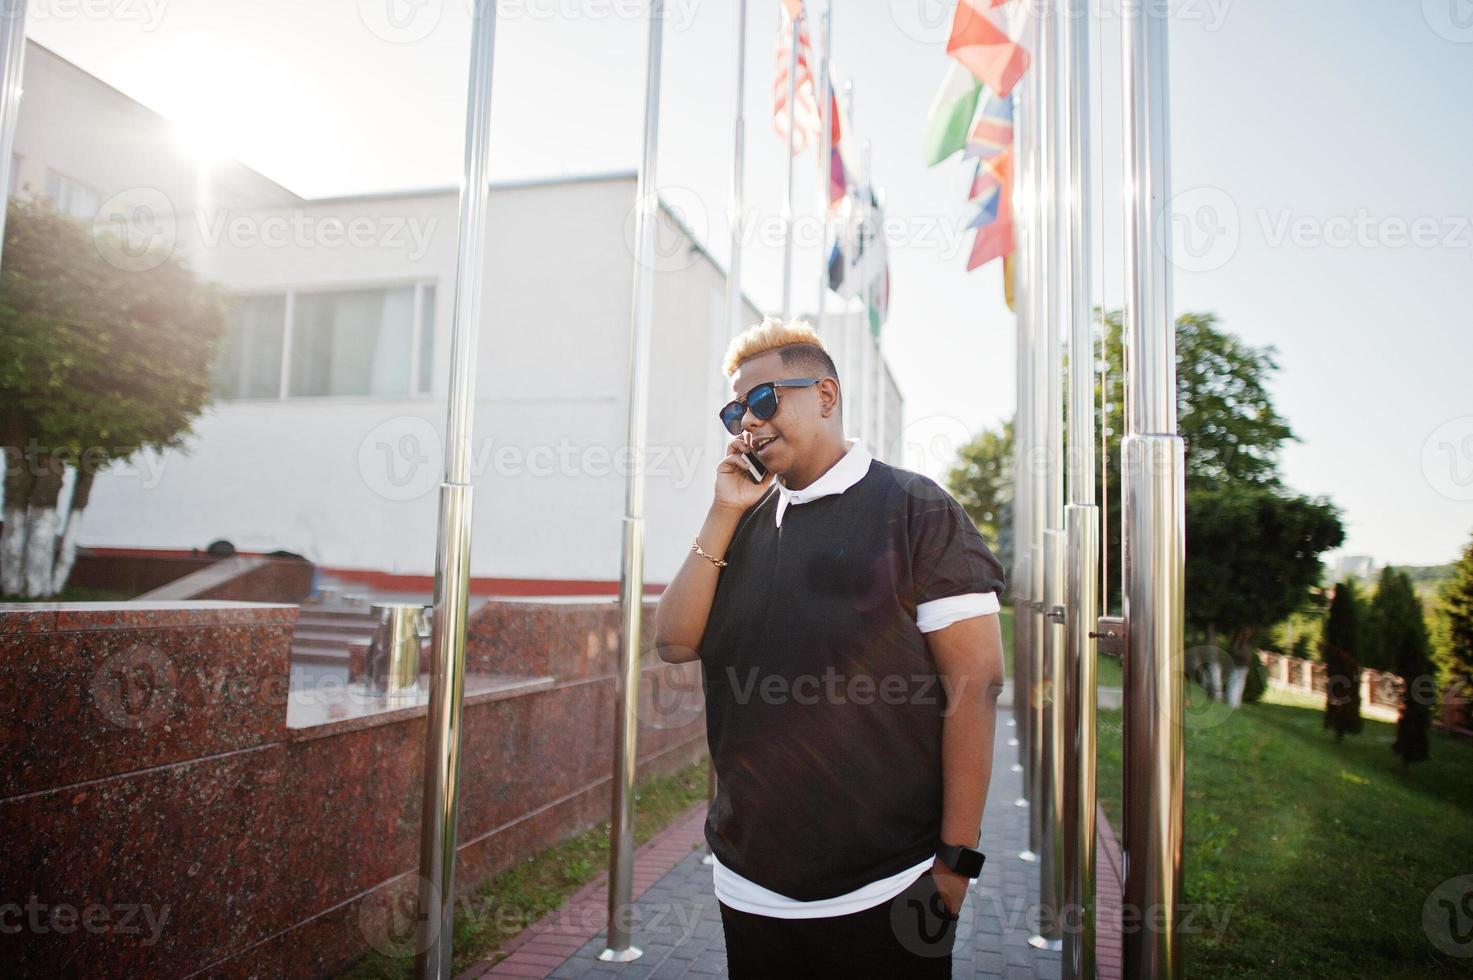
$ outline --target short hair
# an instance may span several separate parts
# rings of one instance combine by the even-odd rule
[[[736,372],[741,363],[753,357],[773,351],[778,351],[784,366],[798,366],[817,378],[830,377],[839,381],[836,367],[817,333],[808,322],[797,320],[785,323],[780,317],[769,315],[759,324],[752,326],[734,338],[728,346],[723,363],[723,370],[728,379]]]

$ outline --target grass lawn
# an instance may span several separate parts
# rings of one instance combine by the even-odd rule
[[[608,866],[609,827],[608,822],[543,851],[485,883],[471,898],[456,905],[453,972],[457,975],[498,948],[501,944],[547,913],[562,906],[566,898]],[[704,759],[670,776],[646,780],[636,786],[635,843],[644,843],[692,805],[706,798],[708,782],[707,763]],[[413,977],[413,956],[394,958],[371,950],[367,956],[341,975],[339,980],[395,980]]]
[[[1321,727],[1322,701],[1279,697],[1224,715],[1193,711],[1186,742],[1185,893],[1204,929],[1184,938],[1185,975],[1195,978],[1236,978],[1245,976],[1407,978],[1473,975],[1473,958],[1455,959],[1436,950],[1423,927],[1423,904],[1441,881],[1473,871],[1473,747],[1434,731],[1430,760],[1407,769],[1391,751],[1395,726],[1366,719],[1363,733],[1340,742]],[[1118,832],[1121,801],[1120,711],[1099,712],[1099,791],[1102,804]]]

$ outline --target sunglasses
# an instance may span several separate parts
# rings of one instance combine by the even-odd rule
[[[757,384],[742,398],[727,403],[720,411],[719,416],[726,429],[733,435],[738,435],[742,430],[742,421],[748,409],[759,420],[771,419],[778,409],[777,387],[806,387],[816,383],[821,379],[809,378],[796,378]]]

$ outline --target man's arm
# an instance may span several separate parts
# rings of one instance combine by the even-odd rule
[[[682,663],[697,659],[721,570],[715,563],[691,551],[677,573],[660,597],[655,614],[654,646],[659,656],[665,663]],[[711,506],[698,538],[703,550],[719,558],[725,554],[733,536],[742,511],[716,502]]]
[[[943,720],[943,807],[940,838],[943,842],[976,848],[991,775],[996,723],[996,703],[1004,681],[1001,632],[997,613],[970,617],[924,634],[936,663],[947,698],[947,708]],[[953,914],[960,911],[968,880],[937,861],[932,870]]]

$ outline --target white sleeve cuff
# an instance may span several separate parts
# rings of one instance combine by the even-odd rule
[[[1000,612],[1000,603],[995,592],[979,592],[947,597],[920,603],[917,607],[917,626],[920,631],[929,632],[943,628],[960,620]]]

